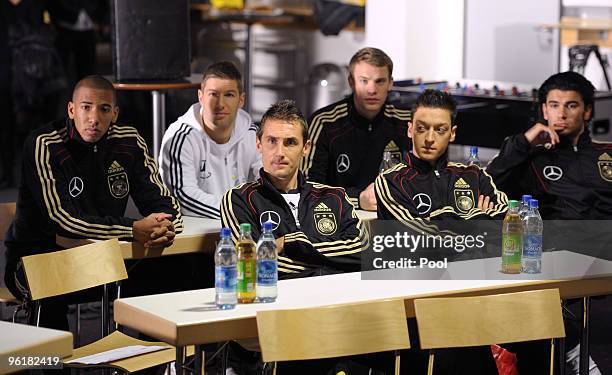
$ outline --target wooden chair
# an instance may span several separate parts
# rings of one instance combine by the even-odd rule
[[[414,303],[421,348],[430,350],[428,374],[432,375],[433,369],[435,349],[489,345],[547,339],[551,339],[550,374],[553,375],[554,351],[554,338],[561,338],[565,336],[560,297],[558,289],[546,289],[542,290],[474,297],[416,299]]]
[[[23,257],[22,260],[32,301],[37,302],[44,298],[62,295],[122,280],[127,278],[127,273],[117,239],[114,239],[60,251]],[[92,367],[66,363],[74,359],[122,347],[134,345],[163,345],[169,348],[159,351],[145,354],[118,361],[106,363],[102,367],[112,367],[128,373],[168,363],[175,360],[175,348],[165,343],[150,343],[135,339],[117,331],[96,342],[74,350],[73,355],[63,360],[66,367]],[[39,302],[35,311],[38,322],[41,313]]]
[[[399,349],[409,349],[410,345],[404,304],[403,300],[387,300],[376,302],[330,306],[326,307],[290,310],[257,311],[258,335],[264,363],[274,362],[274,373],[276,373],[276,361],[286,361],[319,359],[395,350],[395,373],[399,374],[400,365],[399,356]]]
[[[0,242],[3,242],[5,239],[5,235],[14,218],[16,210],[16,202],[9,202],[7,203],[0,203]],[[7,306],[14,305],[18,305],[22,303],[5,287],[0,287],[0,302]],[[13,323],[15,319],[15,315],[13,315]],[[18,311],[16,309],[15,313]]]

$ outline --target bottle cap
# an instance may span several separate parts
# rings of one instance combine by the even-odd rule
[[[511,208],[517,208],[519,204],[519,201],[515,200],[509,200],[508,203],[508,207]]]
[[[526,194],[522,196],[522,201],[524,204],[528,204],[531,199],[532,199],[532,195],[530,195]]]
[[[268,232],[273,230],[273,223],[269,221],[263,223],[263,230],[264,232]]]
[[[537,199],[530,199],[529,202],[529,207],[532,208],[538,208],[538,203],[539,203]]]
[[[247,232],[251,232],[251,224],[247,223],[241,223],[240,226],[240,230],[242,233]]]
[[[231,235],[231,229],[229,228],[225,228],[225,227],[221,229],[221,233],[220,234],[221,238],[230,237]]]

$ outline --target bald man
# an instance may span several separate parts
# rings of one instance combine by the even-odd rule
[[[117,238],[138,241],[146,247],[163,247],[171,244],[177,231],[182,230],[182,221],[178,203],[161,181],[155,161],[149,156],[145,142],[135,128],[115,124],[119,112],[112,83],[100,76],[89,76],[78,82],[74,89],[72,98],[67,107],[67,117],[50,123],[32,132],[25,142],[16,216],[6,235],[7,260],[5,282],[14,295],[23,299],[28,294],[20,257],[59,250],[55,240],[57,235],[75,238],[106,239]],[[51,328],[67,329],[66,304],[51,300],[52,308],[42,308],[41,325]],[[130,195],[145,218],[139,220],[123,216]]]

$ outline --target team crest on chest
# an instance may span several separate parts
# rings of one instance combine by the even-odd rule
[[[456,207],[463,213],[467,212],[473,208],[474,208],[474,197],[473,192],[470,187],[463,178],[459,178],[454,185],[454,195]]]
[[[395,163],[399,163],[402,159],[402,155],[401,151],[397,145],[392,139],[385,147],[384,152],[388,152],[391,154],[391,158]]]
[[[119,199],[123,198],[128,195],[129,191],[129,182],[127,174],[122,166],[115,160],[108,169],[107,174],[107,178],[110,194],[115,198]]]
[[[320,234],[328,236],[334,234],[337,229],[337,225],[335,216],[332,211],[325,203],[321,202],[314,209],[314,218],[315,226],[317,230]]]
[[[607,153],[603,153],[605,154],[600,155],[598,163],[599,171],[601,177],[605,180],[609,182],[612,182],[612,157]]]

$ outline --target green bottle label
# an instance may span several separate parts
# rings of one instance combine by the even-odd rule
[[[522,242],[522,235],[513,233],[511,234],[507,234],[503,233],[502,236],[502,264],[521,264]]]
[[[237,293],[246,293],[254,291],[255,279],[255,260],[239,260],[237,263]]]

